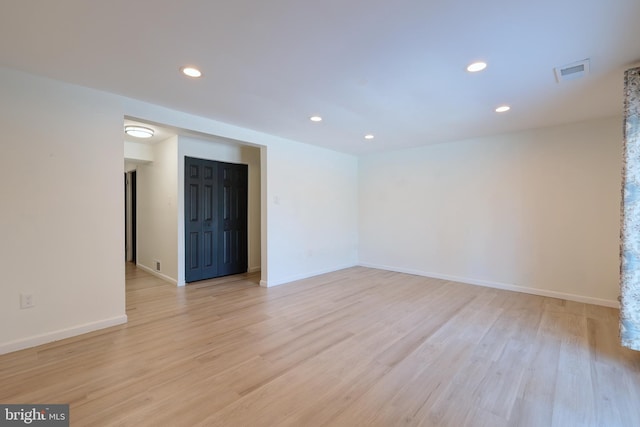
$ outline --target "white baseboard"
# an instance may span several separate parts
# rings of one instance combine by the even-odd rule
[[[137,268],[138,267],[147,272],[163,280],[178,286],[178,281],[175,279],[161,273],[153,269],[142,264],[137,264]]]
[[[265,287],[271,287],[280,285],[316,276],[323,274],[329,273],[348,268],[354,267],[359,264],[347,264],[326,269],[318,270],[313,272],[300,274],[287,277],[280,279],[269,280],[268,282],[264,280],[260,280],[260,286]]]
[[[360,263],[361,266],[427,277],[493,288],[531,294],[541,296],[550,297],[597,305],[615,308],[619,308],[619,302],[616,300],[610,300],[584,296],[555,291],[521,286],[496,282],[454,276],[397,267],[368,263]]]
[[[0,354],[4,354],[52,342],[110,327],[126,323],[128,319],[126,315],[114,317],[73,327],[51,332],[17,340],[6,343],[0,344]]]
[[[253,266],[255,267],[251,267],[248,269],[248,273],[253,273],[262,271],[260,266]]]

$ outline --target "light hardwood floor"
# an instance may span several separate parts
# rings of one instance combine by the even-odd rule
[[[435,426],[640,426],[640,353],[622,349],[617,342],[617,310],[608,308],[360,267],[352,268],[269,289],[259,288],[257,275],[241,275],[175,288],[128,264],[127,269],[127,324],[0,357],[0,403],[71,403],[71,426],[121,425],[126,426],[385,426],[408,425]]]

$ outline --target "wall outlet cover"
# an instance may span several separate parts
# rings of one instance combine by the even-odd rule
[[[23,293],[21,294],[20,295],[20,308],[23,309],[30,308],[34,306],[33,294],[27,294]]]

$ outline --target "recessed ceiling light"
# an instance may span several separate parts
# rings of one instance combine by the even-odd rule
[[[123,129],[127,135],[132,136],[138,138],[151,138],[154,134],[154,130],[146,127],[138,126],[128,125]]]
[[[372,134],[366,134],[364,137],[365,139],[370,140],[374,139],[374,135]]]
[[[312,115],[309,119],[314,122],[320,122],[322,121],[322,117],[315,115],[313,117]]]
[[[202,72],[198,69],[194,67],[190,66],[186,66],[179,69],[185,75],[189,77],[196,78],[198,78],[202,76]]]
[[[487,66],[488,65],[484,62],[479,61],[471,64],[467,66],[467,71],[472,72],[478,72],[484,70]]]
[[[507,105],[503,105],[498,107],[494,110],[498,113],[501,113],[509,111],[511,107]]]

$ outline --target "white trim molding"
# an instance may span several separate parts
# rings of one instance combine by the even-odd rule
[[[127,323],[127,315],[122,315],[111,318],[85,324],[47,333],[21,339],[2,344],[0,344],[0,355],[21,350],[80,335],[102,329]]]
[[[319,270],[314,272],[300,274],[287,277],[283,279],[266,281],[261,279],[260,286],[265,287],[270,287],[277,286],[308,278],[349,268],[357,266],[359,264],[346,264],[344,265],[326,269]]]
[[[603,306],[615,308],[619,308],[619,302],[615,300],[610,300],[585,296],[543,289],[522,286],[497,282],[460,277],[436,273],[404,268],[368,263],[360,263],[359,265],[365,267],[397,272],[456,282],[523,293],[568,300],[578,302]]]
[[[180,285],[179,285],[177,280],[170,277],[142,264],[137,264],[136,266],[149,273],[165,281],[173,284],[179,286],[184,286],[184,282]]]

